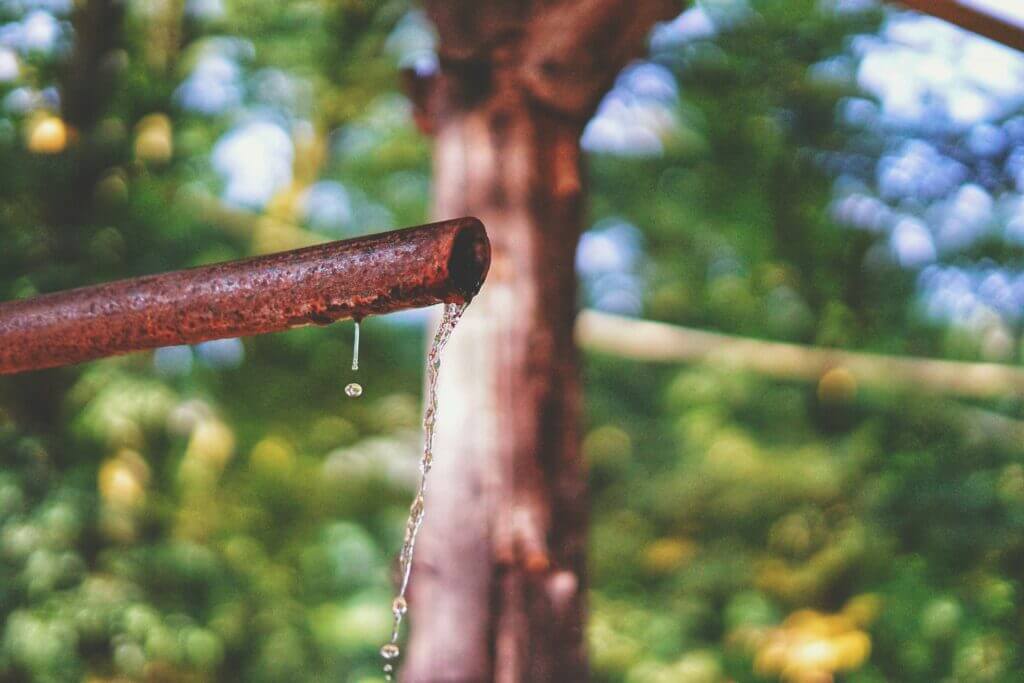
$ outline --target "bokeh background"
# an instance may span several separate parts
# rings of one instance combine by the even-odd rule
[[[869,0],[703,0],[652,32],[648,56],[624,70],[582,136],[589,178],[588,226],[577,252],[582,307],[732,335],[893,355],[992,363],[992,386],[1020,371],[1024,294],[1024,55],[940,21]],[[0,681],[378,681],[378,648],[389,634],[393,563],[417,469],[426,311],[370,319],[363,325],[362,399],[348,399],[351,324],[180,347],[0,380]],[[1024,406],[1017,395],[995,389],[986,397],[861,382],[840,365],[812,382],[716,364],[647,362],[606,352],[585,354],[585,452],[591,488],[588,644],[596,682],[1020,681],[1024,624]],[[206,0],[99,1],[3,0],[0,4],[0,300],[304,245],[426,221],[431,187],[429,141],[416,130],[398,73],[436,71],[435,36],[423,13],[407,2]],[[992,4],[1012,17],[1016,0]]]

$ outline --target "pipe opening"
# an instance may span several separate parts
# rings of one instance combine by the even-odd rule
[[[448,263],[448,268],[450,280],[455,289],[467,300],[471,299],[479,290],[487,273],[490,262],[490,244],[483,224],[477,218],[468,218],[455,237]]]

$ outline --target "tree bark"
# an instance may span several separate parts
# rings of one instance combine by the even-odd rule
[[[113,0],[88,0],[82,3],[77,3],[72,18],[75,34],[74,50],[62,86],[62,107],[65,120],[71,125],[85,132],[89,131],[99,120],[109,102],[116,76],[117,63],[110,58],[121,43],[121,33],[125,9],[123,3]]]
[[[72,18],[74,30],[74,48],[60,83],[62,116],[72,130],[87,134],[103,115],[110,101],[117,75],[111,55],[121,44],[124,13],[123,4],[114,0],[88,0],[76,3]],[[88,148],[87,135],[84,144],[75,145],[61,157],[61,163],[68,164],[69,176],[57,174],[51,184],[41,191],[49,195],[43,214],[53,237],[49,257],[74,271],[82,254],[83,226],[92,214],[95,184],[108,162],[104,155]],[[64,418],[62,405],[73,376],[57,371],[7,379],[19,422],[28,430],[40,433],[57,433]]]
[[[452,337],[440,376],[436,458],[427,493],[426,513],[410,587],[412,629],[403,681],[582,681],[588,678],[583,638],[587,501],[577,439],[581,396],[572,332],[576,307],[574,253],[582,224],[584,200],[579,141],[583,126],[620,69],[643,49],[646,34],[656,20],[670,18],[679,7],[669,1],[575,0],[560,2],[504,2],[500,0],[438,0],[426,6],[440,33],[440,73],[409,84],[421,126],[434,136],[435,216],[475,215],[485,222],[493,245],[489,278]]]

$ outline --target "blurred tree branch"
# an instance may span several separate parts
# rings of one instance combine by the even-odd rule
[[[960,0],[899,0],[899,4],[944,20],[1018,50],[1024,51],[1024,30],[1018,25],[994,13]]]
[[[780,379],[818,381],[829,370],[843,368],[850,373],[858,384],[917,392],[970,398],[993,399],[1024,394],[1024,369],[994,363],[954,361],[885,355],[746,338],[658,322],[633,319],[587,309],[577,317],[576,338],[581,348],[633,360],[653,362],[703,362],[735,370],[745,370]]]

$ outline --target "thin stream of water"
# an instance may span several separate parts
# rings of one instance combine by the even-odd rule
[[[359,367],[359,357],[360,335],[360,323],[357,319],[354,323],[354,331],[353,354],[351,369],[354,371],[358,371]]]
[[[426,369],[427,377],[423,425],[424,435],[423,450],[420,462],[420,477],[415,496],[411,505],[403,542],[399,555],[400,580],[399,589],[392,605],[393,625],[391,639],[381,648],[380,652],[385,661],[384,670],[387,680],[391,680],[394,667],[392,662],[401,655],[398,643],[402,620],[407,611],[406,593],[410,576],[416,539],[424,518],[424,499],[427,477],[433,462],[433,447],[437,410],[437,387],[441,354],[459,320],[468,304],[445,304],[443,316],[428,352]]]
[[[360,323],[357,319],[354,328],[353,355],[351,369],[358,372],[359,362],[360,328]],[[363,389],[360,383],[354,382],[347,384],[344,390],[345,394],[351,398],[357,398],[361,396]]]

